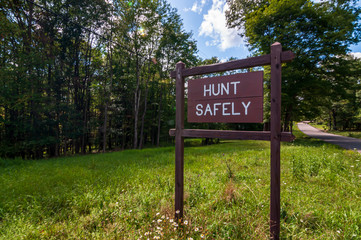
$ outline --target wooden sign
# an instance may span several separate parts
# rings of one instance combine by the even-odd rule
[[[259,123],[263,122],[263,72],[260,71],[224,76],[191,80],[188,81],[188,122],[208,122]]]
[[[184,137],[203,137],[246,140],[263,140],[270,141],[271,158],[270,175],[271,180],[270,187],[270,239],[278,240],[280,231],[280,141],[290,142],[295,138],[290,132],[281,132],[281,72],[282,64],[293,60],[295,54],[290,51],[283,52],[281,43],[274,43],[271,47],[270,54],[245,59],[185,69],[185,63],[179,62],[176,66],[176,70],[171,72],[170,76],[176,79],[176,129],[170,129],[169,134],[175,137],[175,216],[176,220],[182,220],[184,207]],[[251,68],[266,65],[271,65],[271,131],[254,132],[250,131],[210,130],[200,129],[184,129],[184,89],[185,77],[239,69]],[[261,122],[263,100],[256,100],[262,98],[263,92],[262,82],[263,73],[254,72],[245,74],[238,74],[230,76],[193,80],[189,80],[188,91],[188,121],[199,122],[249,122]]]

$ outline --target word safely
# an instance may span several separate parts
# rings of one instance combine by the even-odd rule
[[[251,100],[246,103],[242,101],[241,104],[242,102],[243,109],[236,109],[235,106],[235,102],[226,102],[220,103],[202,104],[200,103],[196,105],[196,115],[199,116],[208,116],[206,115],[213,116],[221,115],[224,116],[234,116],[241,115],[242,112],[245,115],[249,114],[248,113],[248,109],[251,104]]]

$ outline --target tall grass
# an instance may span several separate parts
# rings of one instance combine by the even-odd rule
[[[267,239],[268,234],[270,182],[269,175],[269,143],[258,141],[225,141],[220,144],[209,146],[194,146],[185,148],[185,219],[184,223],[174,222],[174,147],[154,149],[136,150],[34,161],[12,160],[0,160],[0,239],[172,239]],[[315,140],[309,139],[297,131],[297,140],[293,143],[283,143],[281,153],[281,239],[361,239],[361,155]]]

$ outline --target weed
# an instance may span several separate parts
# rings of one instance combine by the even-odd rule
[[[319,158],[315,157],[311,157],[310,161],[309,162],[309,175],[312,176],[317,176],[319,173],[321,165]]]
[[[300,180],[304,180],[305,169],[305,165],[302,158],[297,157],[293,156],[292,157],[292,169],[293,177],[296,179]]]
[[[230,180],[227,184],[225,190],[224,189],[223,199],[224,199],[226,203],[231,204],[236,201],[236,189],[234,183]]]
[[[187,203],[188,203],[190,208],[195,207],[196,207],[198,202],[203,200],[203,199],[207,197],[206,188],[204,187],[202,187],[200,179],[201,176],[199,175],[193,180],[189,179],[190,184],[189,185],[189,196],[187,199]]]
[[[232,170],[232,165],[231,167],[232,163],[232,160],[230,159],[226,159],[225,161],[227,173],[227,177],[230,179],[233,179],[234,178],[234,174]],[[224,157],[224,154],[223,155]]]

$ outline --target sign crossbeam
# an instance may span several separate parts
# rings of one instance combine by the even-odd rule
[[[266,55],[258,56],[245,59],[231,61],[224,63],[220,63],[203,66],[196,67],[184,69],[182,71],[182,77],[194,76],[195,75],[209,74],[211,73],[227,71],[239,69],[243,69],[261,66],[270,65],[271,63],[271,53]],[[283,51],[281,54],[281,63],[285,63],[290,62],[294,59],[296,55],[290,51]],[[170,78],[176,78],[176,71],[172,71],[170,74]]]
[[[256,140],[271,141],[271,131],[264,131],[260,132],[254,131],[246,131],[224,130],[217,130],[195,129],[184,129],[180,132],[182,137],[195,138],[199,138],[203,137],[206,138],[217,138],[231,140]],[[281,132],[281,136],[280,141],[287,142],[291,142],[296,138],[289,132]],[[169,129],[169,136],[176,136],[176,130],[174,129]]]

